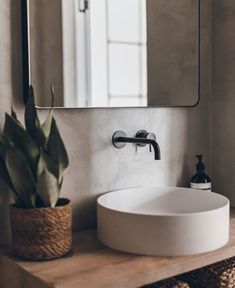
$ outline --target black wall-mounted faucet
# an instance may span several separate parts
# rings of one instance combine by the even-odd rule
[[[157,142],[156,141],[156,137],[154,133],[150,133],[145,130],[141,130],[136,133],[135,137],[127,137],[127,134],[123,131],[119,130],[114,133],[112,138],[112,142],[114,146],[118,149],[125,147],[127,143],[132,143],[137,145],[138,146],[143,147],[147,145],[150,145],[150,153],[151,151],[151,147],[153,147],[155,158],[155,160],[160,160],[161,158],[160,148]]]

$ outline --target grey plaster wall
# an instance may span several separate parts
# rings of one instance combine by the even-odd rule
[[[73,200],[74,210],[74,229],[81,229],[95,226],[95,201],[98,195],[111,190],[133,186],[160,185],[178,185],[188,186],[190,178],[194,172],[194,155],[198,153],[204,153],[207,166],[209,162],[209,103],[211,92],[211,43],[210,39],[211,31],[211,11],[210,0],[203,0],[202,5],[202,52],[201,63],[202,67],[201,80],[201,100],[199,105],[195,108],[108,109],[76,109],[55,111],[55,115],[66,143],[70,158],[70,165],[65,178],[62,195],[69,197]],[[20,103],[21,95],[21,56],[20,47],[19,0],[1,0],[0,5],[0,28],[4,41],[0,41],[1,87],[0,109],[1,125],[3,121],[3,114],[9,107],[11,96],[15,95],[15,105],[18,111],[22,111]],[[129,135],[134,135],[141,127],[156,133],[162,152],[162,161],[153,161],[153,154],[149,153],[147,148],[135,150],[135,146],[129,145],[124,149],[119,151],[112,147],[111,142],[112,133],[118,129],[125,129]],[[2,245],[8,238],[8,220],[6,210],[8,203],[6,196],[6,187],[1,183],[0,190],[0,217],[1,221],[0,228],[0,241]],[[44,117],[45,112],[41,110],[41,116]]]
[[[214,0],[213,3],[213,79],[212,114],[212,124],[211,131],[212,139],[211,144],[212,158],[212,173],[215,190],[229,197],[233,206],[235,206],[235,179],[234,175],[235,171],[235,28],[235,1],[231,0]]]
[[[199,13],[198,4],[198,0],[147,0],[148,30],[148,103],[151,107],[160,105],[167,106],[191,106],[196,104],[198,100],[198,32],[198,19]]]
[[[55,0],[29,0],[30,30],[30,45],[31,73],[32,77],[31,82],[37,92],[37,95],[41,95],[35,100],[38,106],[46,107],[50,106],[50,89],[50,85],[53,84],[55,89],[55,106],[59,107],[63,107],[63,68],[62,21],[62,5],[61,1]]]

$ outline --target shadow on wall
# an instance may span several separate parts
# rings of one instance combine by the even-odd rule
[[[22,101],[23,98],[22,93],[23,86],[22,83],[22,46],[21,48],[22,43],[21,39],[22,35],[21,26],[21,0],[10,0],[10,13],[11,37],[11,41],[10,45],[11,49],[11,67],[12,95],[12,99],[14,103],[14,105],[18,107],[16,108],[22,107],[23,102]]]
[[[2,110],[2,115],[4,112],[8,112],[9,106],[5,103],[10,102],[10,98],[14,102],[14,106],[18,107],[22,106],[22,67],[21,32],[21,0],[10,0],[10,1],[6,1],[8,5],[9,17],[3,17],[4,21],[10,21],[10,23],[5,22],[1,23],[3,24],[7,32],[8,27],[10,27],[10,36],[8,41],[4,47],[4,49],[9,49],[4,53],[9,53],[9,58],[11,62],[8,71],[7,63],[7,59],[3,64],[7,66],[1,69],[5,69],[4,73],[10,73],[7,76],[7,83],[2,83],[8,86],[9,95],[8,93],[2,96],[4,99]],[[11,201],[11,195],[9,190],[7,186],[0,180],[0,241],[0,245],[7,245],[10,241],[10,230],[9,211],[8,206]],[[4,10],[0,12],[4,14]]]
[[[0,180],[0,185],[1,189],[0,198],[0,240],[0,246],[3,245],[7,245],[9,242],[10,244],[10,227],[9,210],[8,206],[11,198],[10,191],[7,186],[3,183],[1,179]]]

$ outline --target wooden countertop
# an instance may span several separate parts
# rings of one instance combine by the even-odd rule
[[[235,208],[231,212],[231,222],[230,241],[226,246],[218,250],[208,253],[184,257],[170,257],[172,258],[142,256],[118,252],[103,246],[97,239],[96,230],[89,230],[76,233],[74,237],[73,253],[64,258],[52,261],[44,262],[34,262],[24,261],[13,257],[7,252],[3,253],[1,259],[1,267],[2,274],[0,282],[0,287],[23,288],[46,288],[50,287],[63,288],[124,288],[139,287],[186,272],[235,256]]]

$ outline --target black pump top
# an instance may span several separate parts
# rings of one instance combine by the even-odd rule
[[[191,179],[191,183],[210,183],[211,181],[210,177],[205,173],[205,166],[203,162],[202,163],[203,156],[201,155],[196,155],[196,158],[198,158],[198,162],[196,166],[197,172]]]
[[[196,158],[198,158],[198,162],[199,161],[196,167],[197,171],[204,171],[205,170],[205,166],[202,161],[203,157],[202,155],[196,155]]]

